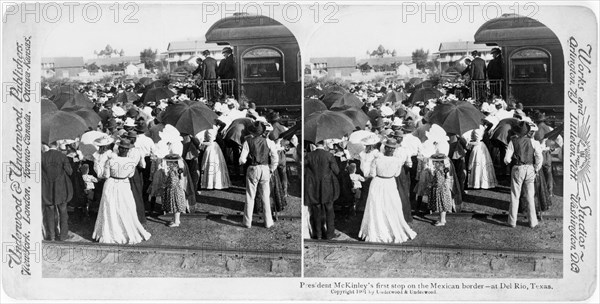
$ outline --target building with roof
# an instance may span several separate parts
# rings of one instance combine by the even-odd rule
[[[122,56],[106,57],[102,57],[87,59],[85,60],[85,64],[88,65],[95,63],[98,67],[123,64],[124,66],[131,64],[139,64],[141,61],[139,54],[138,56]]]
[[[335,77],[343,77],[350,76],[351,73],[356,71],[356,61],[355,57],[322,57],[318,58],[310,58],[311,75],[316,76],[325,75],[329,75]]]
[[[219,61],[224,58],[221,52],[226,45],[218,45],[215,43],[206,43],[204,38],[197,39],[193,39],[182,41],[173,41],[168,44],[165,61],[167,61],[169,70],[174,70],[178,67],[183,65],[186,63],[195,64],[196,58],[201,57],[204,50],[208,50],[213,58]]]
[[[42,76],[46,77],[50,77],[55,76],[64,78],[75,77],[80,73],[84,71],[84,61],[83,57],[46,57],[42,59]]]
[[[493,47],[482,44],[476,44],[472,41],[454,41],[452,42],[444,42],[440,43],[439,50],[433,55],[437,55],[437,63],[438,61],[440,71],[445,71],[458,64],[463,65],[464,59],[471,54],[472,51],[477,50],[482,54],[481,58],[488,62],[493,58],[491,51]]]

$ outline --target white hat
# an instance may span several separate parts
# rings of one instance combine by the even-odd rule
[[[389,106],[383,106],[380,108],[381,112],[381,116],[391,116],[395,113],[394,112]]]
[[[180,142],[184,139],[180,136],[180,132],[173,126],[169,124],[166,124],[163,130],[159,132],[159,137],[163,140],[167,141],[168,142]]]
[[[450,138],[446,135],[446,131],[443,128],[436,124],[433,124],[430,129],[429,131],[426,131],[426,135],[427,139],[432,140],[439,142],[448,142]]]
[[[124,109],[120,107],[116,106],[113,106],[112,109],[113,115],[114,117],[118,117],[126,115],[126,113]]]
[[[107,135],[105,135],[93,141],[96,146],[105,146],[113,143],[115,139]]]
[[[394,119],[392,123],[392,126],[401,126],[403,125],[403,121],[402,119],[398,117],[394,117]]]
[[[133,118],[129,117],[127,117],[125,121],[124,126],[130,127],[134,127],[136,126],[135,121]]]

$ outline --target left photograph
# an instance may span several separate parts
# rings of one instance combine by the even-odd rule
[[[43,262],[43,277],[66,278],[81,277],[296,277],[301,275],[301,147],[301,55],[297,40],[286,26],[266,16],[237,13],[223,18],[217,15],[200,17],[201,5],[139,5],[136,24],[105,22],[79,24],[60,22],[50,31],[42,50],[41,107],[43,246],[47,256]]]

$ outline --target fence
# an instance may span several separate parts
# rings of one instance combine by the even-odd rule
[[[235,79],[216,79],[212,80],[202,80],[202,90],[204,93],[204,97],[208,100],[212,100],[222,95],[233,96],[235,91]]]
[[[481,102],[492,99],[495,95],[500,98],[504,98],[503,89],[503,80],[471,80],[471,96],[479,102]]]

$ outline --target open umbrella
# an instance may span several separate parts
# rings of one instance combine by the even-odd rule
[[[80,93],[64,93],[64,92],[54,97],[53,101],[56,105],[58,109],[69,108],[79,107],[92,108],[94,107],[94,103],[85,95]]]
[[[304,109],[304,115],[305,117],[315,112],[326,110],[327,110],[327,106],[320,100],[319,99],[309,98],[311,99],[306,99],[305,98],[303,107]]]
[[[437,105],[434,109],[429,120],[433,124],[437,124],[443,128],[447,133],[456,134],[462,134],[469,130],[478,128],[482,120],[485,116],[476,108],[468,102],[464,101],[458,101],[456,102],[451,102],[444,104]]]
[[[75,114],[79,116],[85,120],[87,126],[93,129],[97,127],[99,122],[101,121],[101,117],[92,109],[86,108],[76,107],[74,108],[63,108],[62,111],[70,112]]]
[[[330,109],[353,107],[358,109],[362,108],[363,104],[363,103],[357,96],[352,93],[345,93],[329,107],[332,108]]]
[[[198,101],[185,100],[172,104],[167,107],[162,115],[161,122],[172,125],[183,134],[190,134],[194,135],[201,131],[213,128],[218,117],[217,114],[203,103]]]
[[[434,88],[426,87],[428,88],[420,88],[416,90],[412,93],[408,99],[411,103],[414,103],[420,101],[426,102],[430,99],[436,99],[442,96],[444,94],[438,90]]]
[[[150,85],[153,81],[150,77],[143,77],[138,80],[139,85],[140,84],[146,86]]]
[[[323,90],[320,89],[316,87],[305,87],[304,90],[304,94],[305,98],[316,97],[318,97],[317,98],[323,94]]]
[[[54,98],[58,96],[63,93],[72,94],[79,93],[78,87],[75,85],[60,85],[51,89],[50,97]]]
[[[366,145],[372,145],[377,143],[381,141],[381,138],[376,134],[370,131],[364,130],[359,130],[350,134],[348,141],[347,148],[351,155],[354,157],[358,156],[361,152],[365,150]]]
[[[515,118],[507,118],[499,121],[492,133],[490,140],[496,144],[505,146],[508,146],[510,139],[514,133],[512,132],[512,128],[519,125],[520,120]]]
[[[379,100],[384,103],[394,104],[400,102],[400,103],[406,99],[406,94],[402,93],[404,92],[399,92],[391,90]]]
[[[255,122],[252,118],[239,118],[232,121],[232,122],[227,129],[225,133],[224,139],[227,140],[232,141],[242,146],[244,137],[249,134],[246,130],[251,125]]]
[[[330,93],[336,92],[341,93],[347,93],[348,91],[347,89],[342,86],[338,84],[331,84],[333,85],[329,85],[323,88],[322,93],[322,94],[326,95]]]
[[[564,129],[564,124],[561,124],[561,125],[557,127],[551,131],[545,134],[544,137],[545,138],[552,140],[556,140],[556,138],[560,135],[562,136]]]
[[[290,140],[292,139],[294,135],[300,136],[301,134],[301,125],[302,127],[301,121],[296,121],[294,125],[287,130],[279,134],[279,138],[281,138],[286,140]]]
[[[168,81],[164,80],[156,80],[145,87],[147,91],[151,89],[158,88],[167,87],[168,85]]]
[[[148,90],[142,95],[141,99],[146,105],[150,102],[154,102],[158,103],[161,99],[167,99],[175,95],[172,91],[165,87],[160,87],[156,88],[153,88]]]
[[[361,129],[365,127],[366,123],[370,120],[369,116],[361,109],[358,109],[354,107],[350,107],[346,106],[347,107],[332,109],[332,110],[343,113],[351,119],[355,127],[361,128]]]
[[[58,111],[58,109],[55,103],[50,100],[46,98],[42,97],[41,100],[41,113],[43,114],[51,112]]]
[[[305,140],[315,143],[317,143],[325,139],[341,138],[353,131],[355,127],[351,119],[342,113],[333,111],[326,110],[313,113],[306,118],[304,126],[304,136]]]
[[[84,119],[74,113],[63,111],[52,112],[43,114],[41,118],[41,138],[42,142],[48,144],[63,139],[74,139],[82,135],[82,134],[89,129]]]
[[[123,104],[130,103],[132,103],[136,101],[141,98],[135,93],[133,92],[123,92],[119,93],[114,97],[110,100],[110,103],[115,103],[119,102]]]

